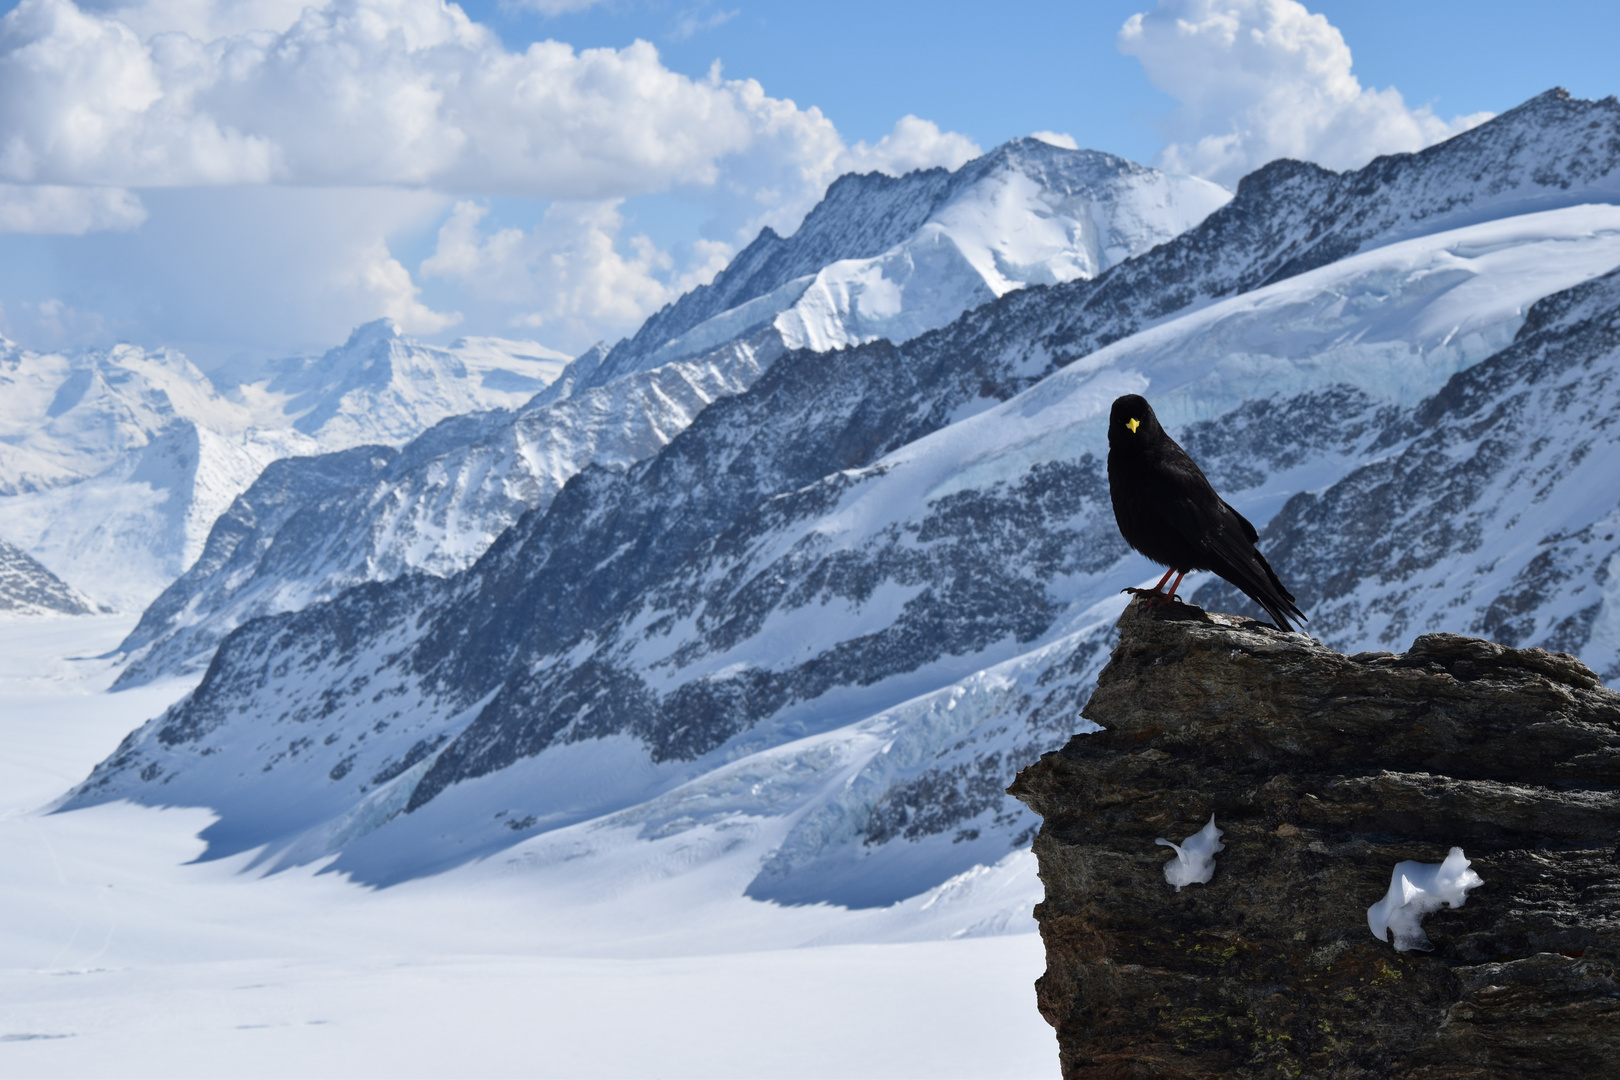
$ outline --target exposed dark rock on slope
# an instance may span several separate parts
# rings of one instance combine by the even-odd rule
[[[1583,655],[1606,680],[1620,679],[1620,639],[1599,618],[1620,566],[1620,489],[1614,482],[1614,449],[1620,437],[1620,269],[1535,303],[1511,346],[1451,378],[1439,393],[1415,407],[1387,414],[1365,457],[1372,459],[1323,490],[1295,494],[1266,527],[1261,546],[1311,617],[1310,632],[1331,642],[1364,641],[1392,647],[1416,632],[1454,626],[1514,646],[1531,645]],[[1188,596],[1206,607],[1256,614],[1243,597],[1219,581]],[[1226,449],[1225,441],[1247,434],[1251,424],[1198,425],[1193,453]],[[1568,527],[1547,527],[1583,503],[1587,508]],[[1527,562],[1512,557],[1515,546],[1540,550]],[[1278,415],[1277,429],[1297,426]]]
[[[1337,654],[1307,639],[1179,604],[1153,611],[1134,603],[1120,621],[1121,640],[1083,715],[1104,726],[1023,770],[1010,790],[1046,819],[1034,844],[1047,897],[1037,909],[1049,964],[1037,987],[1038,1007],[1057,1030],[1065,1077],[1486,1077],[1614,1075],[1620,1040],[1620,696],[1570,656],[1445,634],[1420,636],[1407,653]],[[1398,861],[1437,862],[1459,845],[1484,881],[1460,908],[1443,908],[1425,921],[1434,952],[1398,952],[1369,933],[1365,909],[1383,897]],[[1225,836],[1212,881],[1175,891],[1162,874],[1168,851],[1153,841],[1194,834],[1212,814]]]
[[[1336,173],[1312,164],[1281,158],[1244,177],[1232,202],[1180,237],[1092,279],[1018,290],[938,331],[931,349],[975,349],[992,354],[1016,370],[1037,374],[1065,364],[1180,311],[1302,273],[1375,246],[1515,213],[1620,199],[1620,100],[1583,101],[1555,88],[1479,127],[1419,152],[1381,157],[1360,170]],[[896,180],[875,174],[842,178],[791,239],[763,233],[712,285],[694,291],[651,318],[635,338],[616,347],[593,380],[607,378],[690,326],[835,259],[877,254],[920,224],[947,194],[954,175],[935,169]]]
[[[100,609],[93,602],[67,585],[20,548],[0,538],[0,615],[94,614]]]
[[[248,622],[225,639],[197,692],[129,738],[66,804],[122,798],[214,807],[221,819],[206,833],[212,855],[267,845],[292,861],[341,853],[336,868],[386,881],[499,849],[515,836],[494,810],[547,830],[619,809],[730,761],[890,710],[1074,634],[1065,685],[1079,698],[1100,661],[1119,584],[1141,578],[1114,530],[1084,405],[1114,377],[1183,379],[1154,358],[1107,369],[1078,363],[1048,376],[1025,398],[996,407],[1047,369],[1179,302],[1192,308],[1274,276],[1282,247],[1298,254],[1323,241],[1377,248],[1345,264],[1382,267],[1387,239],[1480,216],[1620,194],[1620,107],[1550,95],[1524,107],[1452,143],[1344,175],[1280,165],[1191,232],[1084,285],[1025,289],[906,344],[784,354],[748,391],[710,405],[657,455],[622,469],[594,468],[575,476],[547,509],[522,516],[469,570],[446,581],[413,576],[353,590],[301,612]],[[1055,704],[1039,718],[1017,705],[899,768],[871,770],[862,798],[838,806],[838,822],[792,852],[856,843],[873,854],[943,841],[961,862],[931,864],[948,876],[1024,843],[1029,815],[987,795],[1025,751],[1053,747],[1065,730]],[[1248,402],[1206,428],[1219,453],[1198,455],[1223,488],[1262,500],[1325,484],[1362,462],[1403,407],[1353,385],[1322,384],[1338,361],[1291,383],[1306,392]],[[549,777],[622,752],[584,790],[560,793]],[[1525,521],[1593,523],[1586,505],[1534,508]],[[1353,291],[1378,312],[1393,280],[1380,271]],[[781,874],[756,894],[785,896]],[[791,897],[818,899],[808,878]],[[1522,543],[1500,561],[1510,577]]]

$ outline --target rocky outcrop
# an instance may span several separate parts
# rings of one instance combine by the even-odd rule
[[[66,584],[21,549],[0,538],[0,617],[11,615],[93,614],[103,610],[91,600]]]
[[[1009,790],[1045,819],[1034,846],[1047,896],[1035,911],[1047,949],[1047,971],[1036,984],[1039,1009],[1056,1030],[1065,1077],[1421,1077],[1614,1076],[1620,1051],[1620,698],[1574,657],[1446,634],[1423,635],[1404,653],[1338,654],[1300,635],[1178,604],[1152,609],[1133,603],[1120,621],[1121,640],[1083,715],[1103,726],[1024,770]],[[1457,845],[1484,881],[1459,908],[1441,908],[1424,923],[1434,950],[1399,952],[1368,932],[1367,908],[1384,897],[1398,861],[1440,862]],[[1170,852],[1154,842],[1194,835],[1212,814],[1224,835],[1212,881],[1176,890],[1162,872]]]

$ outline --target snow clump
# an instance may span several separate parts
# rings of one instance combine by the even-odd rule
[[[1164,873],[1167,881],[1176,887],[1178,893],[1184,885],[1208,883],[1212,879],[1215,867],[1214,855],[1226,848],[1220,841],[1223,831],[1217,828],[1212,813],[1209,823],[1201,830],[1178,845],[1164,838],[1157,838],[1154,843],[1170,847],[1175,850],[1177,858],[1164,865]]]
[[[1368,924],[1372,934],[1381,941],[1389,941],[1388,932],[1393,930],[1395,951],[1430,951],[1434,947],[1420,926],[1422,919],[1444,905],[1463,907],[1468,891],[1485,883],[1473,870],[1460,847],[1452,847],[1443,863],[1431,864],[1403,860],[1394,867],[1387,896],[1368,909]]]

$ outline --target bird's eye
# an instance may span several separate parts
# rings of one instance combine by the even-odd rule
[[[1131,418],[1125,425],[1132,434],[1136,433],[1140,423],[1136,418]]]

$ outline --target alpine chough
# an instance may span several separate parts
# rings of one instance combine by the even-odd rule
[[[1165,432],[1145,398],[1133,394],[1119,397],[1113,404],[1110,418],[1108,469],[1111,496],[1118,528],[1130,547],[1169,569],[1154,589],[1124,589],[1158,603],[1173,599],[1183,577],[1192,570],[1211,570],[1236,587],[1267,612],[1278,627],[1292,632],[1291,618],[1307,621],[1256,546],[1257,534],[1254,526],[1220,497],[1192,458]],[[1173,573],[1178,575],[1167,594],[1160,592]]]

